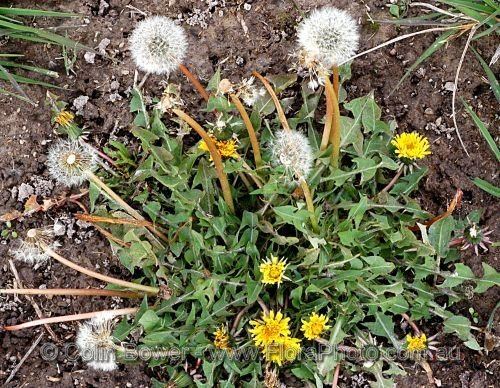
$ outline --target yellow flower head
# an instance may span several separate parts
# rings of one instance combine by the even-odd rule
[[[215,337],[213,343],[216,348],[224,350],[229,350],[232,348],[229,344],[229,335],[225,326],[221,326],[215,331],[214,335]]]
[[[301,332],[302,330],[306,339],[313,340],[320,337],[323,332],[332,326],[327,325],[329,318],[324,315],[319,315],[314,311],[308,320],[302,320]]]
[[[237,144],[234,139],[226,140],[218,140],[213,134],[209,134],[210,138],[214,143],[220,155],[225,158],[230,158],[237,159],[239,156],[237,150]],[[199,144],[198,148],[203,151],[209,152],[209,148],[203,139]]]
[[[415,160],[424,158],[426,156],[431,154],[429,142],[427,138],[415,132],[410,133],[403,133],[399,135],[395,136],[391,143],[393,145],[397,148],[395,151],[399,158],[403,158],[411,160]]]
[[[264,357],[267,361],[274,362],[281,366],[283,362],[292,361],[296,359],[299,354],[301,350],[300,341],[299,339],[287,336],[278,339],[263,348],[263,353]]]
[[[409,333],[406,337],[406,342],[407,348],[409,351],[416,352],[421,351],[427,349],[427,339],[426,335],[423,333],[419,336],[412,337]]]
[[[268,314],[263,314],[262,320],[254,320],[250,321],[250,325],[255,326],[249,330],[256,346],[266,346],[282,338],[290,335],[289,322],[290,318],[285,317],[279,310],[276,314],[272,309]]]
[[[54,121],[58,124],[64,127],[66,127],[70,125],[73,121],[75,116],[74,115],[74,114],[68,111],[64,110],[61,110],[55,118]]]
[[[261,282],[265,284],[276,284],[280,285],[283,280],[285,270],[287,265],[285,260],[280,260],[277,256],[271,255],[271,258],[261,264],[259,268],[263,276]]]

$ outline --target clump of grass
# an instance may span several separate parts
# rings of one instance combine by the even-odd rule
[[[0,7],[0,28],[2,31],[2,36],[9,39],[26,41],[41,44],[54,44],[60,46],[64,49],[71,49],[77,51],[83,49],[92,50],[64,36],[54,33],[42,28],[37,28],[29,26],[23,21],[23,17],[42,17],[59,18],[78,17],[77,14],[61,12],[16,8]],[[23,54],[0,53],[0,80],[7,81],[15,91],[12,92],[3,87],[0,87],[0,93],[14,96],[20,99],[34,104],[19,84],[31,84],[43,86],[49,88],[54,87],[52,84],[17,74],[17,70],[24,70],[55,78],[59,77],[57,72],[34,66],[29,66],[13,60],[18,58],[22,58]]]

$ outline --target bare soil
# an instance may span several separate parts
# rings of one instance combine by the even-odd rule
[[[66,75],[61,54],[57,48],[0,41],[1,52],[25,53],[24,61],[59,71],[61,77],[54,82],[64,89],[53,91],[69,103],[81,96],[90,97],[78,120],[85,124],[90,142],[101,148],[110,137],[126,137],[131,116],[128,110],[128,93],[133,82],[135,69],[127,49],[127,39],[135,23],[146,14],[162,14],[181,20],[189,35],[191,51],[186,63],[205,83],[219,66],[227,78],[235,81],[249,76],[252,70],[273,74],[286,72],[289,66],[288,55],[294,48],[295,28],[302,15],[313,8],[328,4],[346,9],[358,16],[363,28],[362,49],[370,48],[401,33],[394,25],[382,24],[375,28],[368,22],[368,13],[374,19],[389,18],[386,1],[376,0],[359,1],[295,0],[212,1],[215,5],[208,7],[210,1],[168,0],[123,0],[45,1],[22,0],[11,3],[17,7],[34,7],[80,13],[81,19],[35,20],[39,26],[66,26],[70,37],[94,48],[104,48],[106,56],[97,55],[91,64],[80,53],[71,73]],[[462,137],[471,157],[466,156],[458,141],[451,118],[451,91],[444,85],[454,80],[455,70],[466,40],[465,36],[459,37],[425,63],[391,96],[393,88],[406,69],[434,40],[436,35],[428,34],[390,46],[355,61],[352,67],[352,80],[346,84],[350,99],[373,91],[386,119],[395,118],[401,130],[417,130],[431,138],[433,154],[425,161],[429,170],[418,196],[423,208],[437,214],[444,211],[458,188],[464,191],[463,205],[456,213],[463,216],[475,209],[484,209],[483,224],[494,230],[500,209],[498,201],[475,186],[470,180],[479,177],[500,185],[497,164],[485,141],[459,104],[458,120]],[[26,92],[39,104],[34,108],[13,98],[0,96],[0,214],[23,207],[22,196],[31,190],[42,198],[61,194],[65,189],[51,184],[44,164],[47,147],[56,136],[50,124],[50,111],[44,104],[46,90],[31,86]],[[133,387],[150,386],[150,377],[164,378],[162,369],[151,370],[142,364],[121,366],[119,371],[103,374],[89,370],[80,362],[59,357],[56,361],[44,361],[36,348],[7,386],[88,387]],[[29,228],[59,221],[67,225],[62,250],[68,257],[116,276],[128,278],[129,274],[110,253],[107,242],[91,228],[72,219],[77,207],[67,206],[58,210],[14,222],[11,228],[21,234]],[[451,337],[441,337],[444,346],[458,345],[463,358],[459,362],[431,363],[435,378],[441,381],[443,387],[491,387],[499,385],[498,351],[488,355],[470,351]],[[474,56],[468,53],[461,74],[458,94],[468,101],[496,138],[498,137],[498,105]],[[68,271],[55,262],[34,270],[19,262],[15,262],[24,287],[84,287],[98,283]],[[46,333],[40,343],[54,342],[43,327],[11,334],[0,333],[0,381],[5,381],[40,333]],[[96,298],[34,298],[45,315],[63,315],[127,305],[125,301]],[[11,324],[33,319],[36,313],[27,298],[0,297],[0,324]],[[477,311],[478,327],[484,327],[499,298],[497,289],[490,289],[487,293],[462,302],[455,309],[470,318],[469,307]],[[0,239],[0,288],[11,286],[14,280],[8,261],[11,239]],[[462,258],[477,274],[481,274],[481,262],[486,262],[499,270],[498,248],[477,257],[466,251]],[[418,365],[400,380],[399,386],[430,386],[425,373]],[[490,37],[473,44],[485,59],[491,58],[499,42]],[[77,324],[53,325],[58,341],[73,341]],[[183,84],[183,92],[192,107],[196,108],[200,100],[180,74],[173,74],[172,79]],[[158,96],[162,90],[161,77],[150,77],[145,86],[148,96]],[[348,376],[346,372],[340,381],[343,386],[365,386],[362,376]],[[422,328],[429,333],[439,331],[440,325],[430,321]],[[493,240],[498,240],[499,234],[495,230]],[[498,335],[498,316],[494,326]]]

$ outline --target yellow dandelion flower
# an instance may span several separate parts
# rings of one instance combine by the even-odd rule
[[[218,140],[213,134],[208,134],[214,143],[221,156],[225,158],[231,158],[236,159],[240,157],[237,151],[237,144],[234,139],[226,140]],[[201,151],[209,152],[209,148],[203,139],[199,144],[198,149],[203,150]]]
[[[412,337],[409,333],[406,337],[406,342],[407,348],[409,351],[416,352],[421,351],[427,349],[427,339],[426,335],[423,333],[419,336]]]
[[[285,317],[279,310],[276,314],[272,309],[268,314],[263,313],[262,320],[254,320],[250,321],[250,325],[255,326],[249,330],[256,346],[266,346],[279,339],[290,335],[289,322],[290,318]]]
[[[431,154],[429,142],[427,138],[415,132],[409,133],[403,133],[394,137],[394,138],[391,142],[396,148],[395,152],[400,159],[405,158],[403,159],[415,160],[424,158],[426,156]]]
[[[276,284],[280,285],[285,277],[284,274],[287,265],[285,260],[280,260],[277,256],[271,255],[271,258],[261,264],[259,268],[262,275],[263,276],[261,282],[265,284]]]
[[[68,111],[64,110],[61,110],[55,118],[54,121],[58,124],[64,127],[66,127],[70,125],[73,121],[75,116],[74,115],[74,114]]]
[[[330,325],[327,325],[329,318],[324,315],[319,315],[314,311],[308,320],[302,320],[301,332],[302,330],[306,339],[313,340],[320,337],[323,332],[331,327]]]
[[[300,341],[298,338],[294,338],[287,336],[278,339],[267,345],[263,349],[263,354],[265,359],[270,362],[274,362],[281,366],[283,362],[290,362],[296,359],[299,354],[301,350]]]
[[[229,335],[225,326],[221,326],[215,331],[214,335],[215,337],[213,343],[216,348],[224,350],[229,350],[232,348],[229,344]]]

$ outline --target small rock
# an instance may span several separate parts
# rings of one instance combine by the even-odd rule
[[[34,189],[31,185],[24,183],[22,183],[19,187],[18,192],[18,194],[17,198],[19,202],[22,202],[29,197],[34,194]]]
[[[64,236],[66,232],[66,227],[61,221],[57,220],[54,224],[53,229],[54,235],[59,236]]]
[[[250,11],[252,6],[250,5],[252,4],[245,3],[243,6],[243,7],[246,11]]]
[[[89,100],[89,96],[82,95],[78,97],[73,101],[73,107],[75,108],[76,112],[76,114],[81,115],[82,115],[86,104],[87,104]]]
[[[446,90],[453,92],[455,87],[454,82],[451,82],[449,81],[445,83],[444,88]]]
[[[429,115],[433,115],[434,113],[434,111],[430,108],[426,108],[424,112],[424,114]]]
[[[121,84],[117,81],[115,80],[110,83],[110,90],[113,91],[119,89],[120,85]]]
[[[105,38],[101,40],[101,41],[97,47],[98,52],[102,55],[105,55],[106,53],[105,51],[107,47],[111,42],[110,39],[106,38]]]
[[[87,63],[94,64],[95,62],[95,56],[96,54],[92,52],[88,52],[88,51],[84,53],[84,58]]]
[[[389,53],[391,56],[395,56],[397,52],[395,48],[394,48],[390,50]]]

